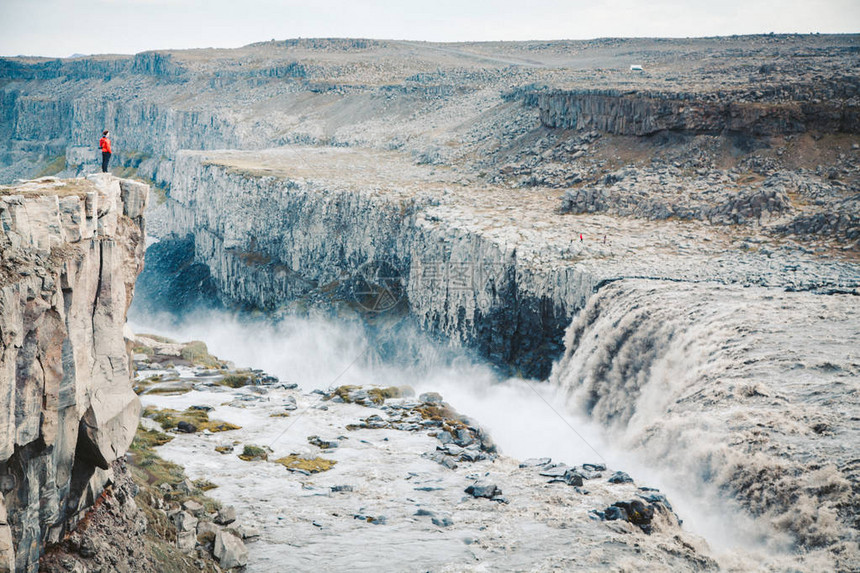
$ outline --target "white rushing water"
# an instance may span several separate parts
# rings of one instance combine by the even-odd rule
[[[327,389],[343,384],[410,385],[418,392],[439,391],[447,402],[488,430],[502,452],[517,459],[546,456],[571,465],[602,461],[633,476],[639,485],[655,486],[665,492],[685,524],[685,528],[707,539],[724,564],[742,569],[753,562],[781,561],[786,541],[745,514],[693,471],[680,456],[652,456],[650,450],[608,421],[586,416],[576,405],[580,390],[566,387],[571,378],[551,384],[515,379],[500,380],[492,368],[459,352],[444,349],[414,333],[400,340],[416,358],[408,364],[377,360],[374,348],[359,326],[318,319],[288,318],[275,322],[243,319],[222,312],[196,316],[177,326],[143,320],[130,324],[135,332],[153,332],[181,340],[204,340],[210,352],[241,367],[260,368],[286,382],[297,382],[304,390]],[[631,419],[655,398],[631,398],[633,409],[624,410]],[[673,358],[662,353],[656,373],[672,372]],[[570,355],[557,367],[557,376],[570,368]],[[633,432],[634,422],[621,425]],[[663,397],[655,408],[666,407]]]
[[[176,396],[142,395],[144,404],[180,409],[195,405],[211,406],[213,418],[241,425],[242,429],[221,434],[181,435],[159,450],[164,457],[183,465],[192,478],[206,477],[220,486],[210,493],[222,502],[236,506],[245,521],[264,531],[261,540],[250,545],[249,571],[328,570],[476,571],[564,570],[569,567],[599,567],[601,562],[652,563],[657,567],[691,570],[681,547],[677,554],[666,555],[677,536],[677,528],[653,534],[653,545],[643,551],[633,536],[606,528],[588,517],[588,512],[637,495],[637,484],[609,484],[605,477],[588,482],[588,496],[564,484],[549,486],[536,469],[520,469],[510,457],[475,465],[463,463],[453,471],[421,455],[435,450],[439,442],[425,433],[382,430],[352,433],[343,428],[379,411],[355,405],[329,403],[327,410],[318,410],[321,396],[269,388],[265,394],[216,387]],[[568,464],[602,461],[606,450],[596,429],[571,416],[558,414],[545,402],[554,399],[549,387],[536,387],[522,380],[499,382],[491,368],[425,341],[400,339],[419,358],[408,365],[377,361],[361,329],[326,321],[289,318],[277,323],[244,320],[214,312],[173,328],[138,322],[131,325],[137,332],[153,332],[184,340],[205,339],[211,352],[240,366],[260,367],[284,381],[302,383],[305,390],[343,385],[410,385],[418,392],[435,391],[490,432],[502,452],[520,459],[545,455]],[[298,481],[277,464],[243,462],[234,455],[219,455],[213,447],[235,442],[271,446],[271,459],[292,453],[320,455],[305,439],[312,434],[341,441],[341,447],[322,453],[336,456],[339,464],[334,470]],[[510,506],[464,497],[464,487],[486,473],[511,499]],[[416,508],[453,518],[453,526],[438,528],[416,514]],[[298,401],[298,410],[288,418],[271,418],[289,394]],[[385,527],[363,524],[351,514],[386,516]],[[332,495],[328,488],[348,484],[355,493]],[[631,542],[618,543],[618,532]],[[141,377],[159,372],[146,369]],[[576,432],[595,446],[596,453]]]
[[[727,550],[734,546],[761,547],[764,555],[796,550],[810,570],[851,567],[859,559],[853,525],[857,505],[855,497],[860,415],[860,351],[860,313],[855,296],[784,292],[780,290],[628,279],[605,287],[595,295],[569,328],[565,342],[566,354],[554,370],[552,381],[565,394],[569,408],[585,413],[601,424],[612,443],[642,463],[639,476],[658,475],[676,499],[694,498],[685,512],[689,525],[703,533],[714,546]],[[728,510],[734,517],[730,528],[722,519],[708,521],[708,515],[726,516]],[[841,556],[835,565],[828,550]]]
[[[133,331],[165,335],[180,341],[203,340],[211,353],[240,367],[258,368],[278,377],[281,381],[298,383],[303,390],[328,389],[341,385],[411,385],[417,393],[434,391],[440,393],[460,412],[471,417],[488,430],[505,454],[518,458],[549,456],[572,463],[601,462],[611,449],[603,440],[599,427],[565,411],[559,395],[549,385],[518,379],[501,379],[491,367],[458,351],[444,348],[413,332],[400,340],[414,358],[409,364],[381,360],[360,326],[326,320],[289,317],[277,322],[243,319],[229,313],[212,312],[193,316],[179,325],[138,317],[129,324]]]

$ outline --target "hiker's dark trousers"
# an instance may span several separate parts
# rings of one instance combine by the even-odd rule
[[[112,153],[106,152],[102,152],[102,172],[107,173],[108,171],[108,165],[110,160],[111,154]]]

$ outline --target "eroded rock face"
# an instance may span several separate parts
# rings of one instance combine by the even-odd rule
[[[542,124],[554,128],[596,129],[606,133],[643,136],[666,130],[676,130],[703,133],[719,133],[727,131],[766,135],[797,133],[813,130],[854,133],[859,129],[856,107],[843,105],[837,102],[829,103],[795,100],[773,102],[749,101],[715,101],[700,94],[662,93],[631,94],[616,90],[591,91],[587,90],[555,90],[536,94],[527,101],[538,107]]]
[[[446,207],[429,192],[416,193],[411,187],[386,189],[386,194],[360,189],[342,189],[325,181],[295,181],[289,178],[257,177],[208,163],[207,157],[185,151],[176,157],[176,179],[168,203],[167,229],[177,237],[193,236],[195,259],[209,267],[213,280],[224,299],[268,310],[306,295],[320,285],[341,289],[341,296],[370,312],[388,312],[403,304],[425,329],[473,347],[499,365],[511,365],[530,377],[547,377],[553,357],[562,352],[558,343],[574,309],[582,307],[597,279],[575,269],[554,268],[548,273],[531,268],[528,255],[509,246],[505,237],[496,238],[475,232],[473,219],[456,226],[440,223],[440,216],[427,210],[437,205],[444,215]],[[438,196],[448,192],[441,188],[433,190]]]
[[[0,190],[0,430],[0,484],[4,505],[0,527],[0,569],[12,562],[18,571],[35,571],[46,541],[55,541],[73,527],[111,479],[110,463],[125,453],[134,435],[141,407],[131,387],[129,360],[122,332],[135,281],[143,262],[143,210],[147,202],[148,186],[99,174],[86,179],[65,181],[46,179]]]

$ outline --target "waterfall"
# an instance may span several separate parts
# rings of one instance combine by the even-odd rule
[[[744,538],[758,537],[769,546],[808,550],[842,545],[856,556],[856,531],[850,526],[856,516],[857,498],[851,487],[855,465],[843,440],[857,440],[857,427],[832,404],[842,401],[845,409],[856,408],[857,350],[860,346],[856,300],[851,296],[826,296],[769,289],[649,280],[622,280],[603,286],[576,317],[566,333],[565,354],[555,367],[551,378],[572,412],[581,412],[607,429],[609,441],[663,475],[664,480],[698,498],[699,512],[707,507],[743,510],[739,517],[748,522],[738,529]]]

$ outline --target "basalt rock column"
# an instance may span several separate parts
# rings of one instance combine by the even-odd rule
[[[136,278],[142,267],[144,250],[143,215],[149,186],[100,174],[89,178],[64,181],[48,178],[0,190],[0,430],[0,570],[36,571],[45,542],[56,541],[76,524],[111,479],[109,463],[126,453],[137,426],[141,406],[131,387],[129,359],[122,333]]]

